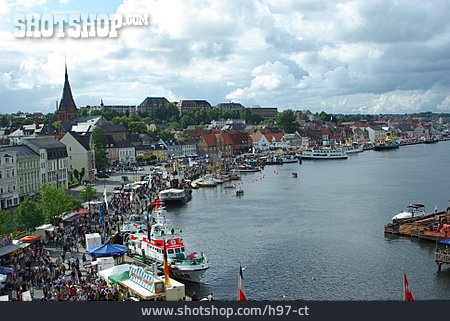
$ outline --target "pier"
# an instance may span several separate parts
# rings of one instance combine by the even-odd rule
[[[450,238],[450,210],[443,211],[429,214],[425,216],[412,218],[396,222],[389,223],[385,225],[385,233],[395,235],[413,237],[426,240],[436,241]]]

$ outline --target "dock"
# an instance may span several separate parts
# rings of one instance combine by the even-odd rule
[[[433,213],[423,216],[386,224],[384,230],[385,233],[395,235],[411,237],[432,241],[436,241],[450,238],[450,210],[448,209],[444,211]]]

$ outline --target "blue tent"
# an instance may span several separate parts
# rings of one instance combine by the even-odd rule
[[[93,257],[101,257],[110,256],[121,255],[127,252],[128,248],[126,246],[117,244],[104,244],[99,246],[87,249],[86,252],[92,256]]]
[[[442,240],[438,243],[449,245],[450,245],[450,239],[445,239],[447,240]]]

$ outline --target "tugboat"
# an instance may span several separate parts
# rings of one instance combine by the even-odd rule
[[[185,245],[181,237],[181,230],[169,227],[165,219],[163,202],[158,199],[154,202],[155,208],[152,214],[152,219],[151,230],[146,235],[141,233],[131,234],[128,240],[128,246],[130,255],[142,260],[146,264],[155,263],[162,265],[164,261],[164,243],[166,248],[170,274],[173,278],[196,283],[200,283],[201,277],[209,267],[206,256],[202,253],[194,253],[186,254]]]
[[[378,144],[377,143],[373,149],[376,151],[384,151],[388,150],[397,149],[399,148],[399,145],[392,141],[392,138],[388,132],[384,142]]]

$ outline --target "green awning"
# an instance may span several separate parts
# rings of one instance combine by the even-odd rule
[[[123,281],[129,279],[129,271],[126,271],[116,275],[112,275],[108,277],[109,281],[110,281],[116,284],[119,284],[120,281]]]

